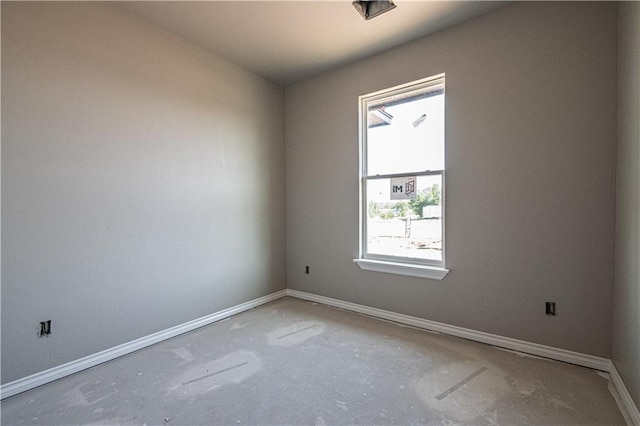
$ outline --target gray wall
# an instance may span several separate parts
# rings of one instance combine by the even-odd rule
[[[616,4],[538,2],[517,4],[380,55],[286,88],[287,239],[288,283],[290,288],[496,334],[604,357],[610,356],[613,265],[616,115]],[[442,281],[437,281],[363,271],[351,262],[358,252],[358,95],[364,94],[442,72],[446,72],[447,262],[452,272]],[[556,301],[558,317],[544,316],[544,301]],[[310,265],[312,274],[304,275],[304,265]]]
[[[285,288],[284,206],[284,94],[281,88],[180,39],[101,3],[16,3],[2,2],[2,379],[4,383]],[[41,339],[36,337],[39,320],[53,320],[53,336]]]
[[[640,406],[640,176],[639,172],[640,162],[640,26],[640,3],[625,2],[619,4],[618,13],[618,128],[616,224],[615,243],[615,273],[613,319],[613,337],[612,358],[637,406]]]

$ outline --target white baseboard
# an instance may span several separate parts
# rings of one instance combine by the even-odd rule
[[[187,332],[194,330],[256,307],[281,298],[286,295],[286,290],[283,290],[270,294],[182,324],[148,335],[143,337],[85,357],[11,382],[0,386],[0,399],[4,399],[67,376],[92,367]]]
[[[611,362],[611,367],[609,373],[618,394],[621,403],[624,407],[628,416],[626,419],[632,425],[640,426],[640,412],[632,398],[613,362]]]
[[[0,387],[0,399],[4,399],[122,356],[179,335],[213,323],[286,296],[319,303],[354,312],[427,330],[455,336],[508,349],[608,372],[626,410],[631,424],[640,426],[640,414],[622,379],[611,360],[580,353],[505,337],[401,314],[304,292],[290,289],[286,289],[235,306],[170,328],[94,354],[8,383]]]
[[[612,361],[608,359],[552,347],[501,336],[465,328],[446,324],[375,308],[295,290],[287,289],[286,294],[291,297],[319,303],[354,312],[427,330],[455,336],[503,348],[565,362],[606,372],[610,374],[613,383],[619,394],[621,402],[625,408],[632,425],[640,426],[640,416],[638,409],[625,386]]]
[[[319,303],[411,326],[427,330],[455,336],[487,344],[569,363],[591,368],[602,371],[608,372],[612,361],[608,359],[538,344],[455,326],[375,308],[290,289],[286,289],[288,296]]]

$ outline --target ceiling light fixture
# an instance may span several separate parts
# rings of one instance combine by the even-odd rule
[[[384,13],[393,9],[396,7],[392,0],[376,1],[358,0],[354,0],[352,4],[356,10],[360,13],[365,20],[369,20]]]

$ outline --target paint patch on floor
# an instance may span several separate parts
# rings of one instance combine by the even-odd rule
[[[99,381],[92,382],[84,383],[75,386],[69,391],[65,393],[64,398],[66,405],[71,407],[78,406],[89,406],[104,400],[112,396],[117,391],[112,385],[106,386]]]
[[[538,380],[532,380],[521,377],[510,377],[509,381],[516,392],[524,398],[527,399],[531,397],[538,392],[545,390],[544,384]]]
[[[412,385],[413,389],[424,403],[432,410],[439,412],[445,417],[460,422],[468,421],[494,410],[495,403],[506,395],[510,389],[504,373],[494,365],[484,365],[479,361],[467,361],[462,363],[452,363],[445,368],[428,372],[418,379]]]
[[[267,334],[268,344],[286,347],[289,347],[297,345],[311,338],[322,334],[326,328],[324,323],[316,321],[312,322],[306,321],[297,322],[288,326],[278,328],[268,333]]]
[[[238,384],[260,371],[262,364],[260,360],[252,351],[241,350],[229,354],[221,358],[190,367],[182,374],[178,375],[177,383],[170,387],[168,393],[180,397],[187,398],[201,395],[226,385],[231,384]]]
[[[230,326],[230,330],[235,330],[242,329],[246,327],[250,324],[250,322],[242,323],[236,321]]]
[[[580,414],[579,413],[572,404],[569,403],[562,399],[557,395],[547,395],[545,399],[549,402],[548,403],[552,405],[554,409],[559,410],[557,409],[563,408],[572,411],[576,414]]]
[[[194,357],[192,353],[186,348],[182,347],[178,348],[172,348],[168,350],[174,353],[176,357],[180,358],[183,362],[183,363],[187,363],[193,361]]]

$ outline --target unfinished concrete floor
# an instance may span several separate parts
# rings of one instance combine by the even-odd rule
[[[625,421],[610,391],[611,386],[607,374],[569,364],[531,357],[454,337],[427,332],[295,299],[285,298],[19,395],[2,402],[2,424],[54,425],[81,424],[191,425],[360,424],[585,425],[624,425]]]

